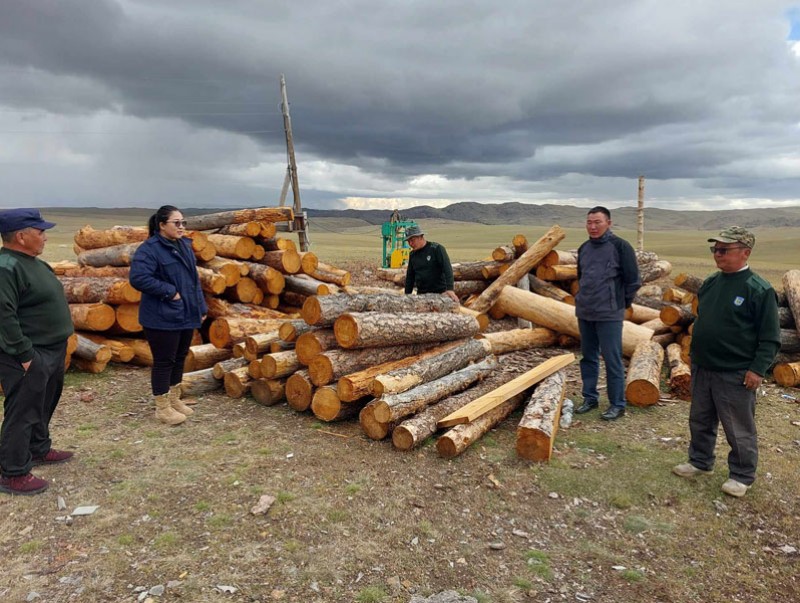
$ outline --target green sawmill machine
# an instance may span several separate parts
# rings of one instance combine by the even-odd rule
[[[416,222],[412,220],[404,220],[396,209],[392,214],[390,220],[382,224],[382,239],[383,243],[382,262],[382,268],[398,268],[403,266],[407,263],[410,252],[410,247],[405,239],[406,229],[417,226]]]

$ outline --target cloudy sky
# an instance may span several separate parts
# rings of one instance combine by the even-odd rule
[[[646,176],[647,204],[675,210],[800,205],[800,3],[775,0],[504,0],[223,0],[3,0],[0,4],[0,206],[108,206],[240,207],[277,204],[287,164],[280,100],[280,75],[287,80],[301,194],[306,208],[401,208],[424,204],[442,206],[459,201],[635,205],[638,175]]]

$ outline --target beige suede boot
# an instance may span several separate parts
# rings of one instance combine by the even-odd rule
[[[176,385],[171,387],[167,395],[169,396],[171,407],[178,412],[186,416],[194,415],[194,410],[185,404],[180,398],[181,394],[180,386]]]
[[[155,415],[158,420],[168,425],[174,426],[182,423],[186,420],[186,416],[172,408],[169,394],[164,394],[154,397],[155,401],[156,409]]]
[[[182,392],[180,384],[170,387],[170,392],[175,391],[177,392],[177,397],[181,399],[184,404],[189,405],[193,405],[197,404],[197,399],[189,397],[182,397]]]

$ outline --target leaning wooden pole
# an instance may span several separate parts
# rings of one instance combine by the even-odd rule
[[[637,217],[637,248],[640,252],[644,250],[644,202],[645,180],[644,176],[640,176],[638,180],[638,194]]]

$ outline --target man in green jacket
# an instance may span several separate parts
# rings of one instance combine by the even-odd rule
[[[2,430],[0,437],[0,492],[27,495],[42,492],[48,487],[48,482],[31,474],[32,466],[65,462],[73,456],[72,452],[55,450],[51,446],[49,424],[62,392],[67,339],[73,332],[73,325],[62,285],[48,264],[37,258],[43,251],[47,238],[46,231],[56,225],[44,220],[37,209],[13,209],[0,212],[0,235],[3,245],[0,251],[0,379],[5,397]]]
[[[417,294],[438,293],[446,295],[454,301],[459,301],[454,291],[454,280],[452,266],[445,248],[439,243],[426,241],[423,230],[418,226],[412,226],[407,229],[405,238],[412,250],[410,254],[406,275],[405,288],[405,293],[410,294],[416,285]]]
[[[755,480],[758,455],[755,415],[756,394],[780,347],[780,332],[776,294],[770,284],[751,270],[747,263],[755,243],[755,236],[743,227],[734,226],[707,240],[713,244],[711,251],[719,271],[706,279],[698,291],[698,312],[693,328],[690,352],[692,364],[692,399],[689,419],[691,438],[689,449],[689,462],[675,466],[672,473],[685,478],[711,473],[715,459],[714,453],[718,426],[721,421],[731,451],[728,456],[729,478],[722,486],[722,492],[734,497],[742,497]]]

